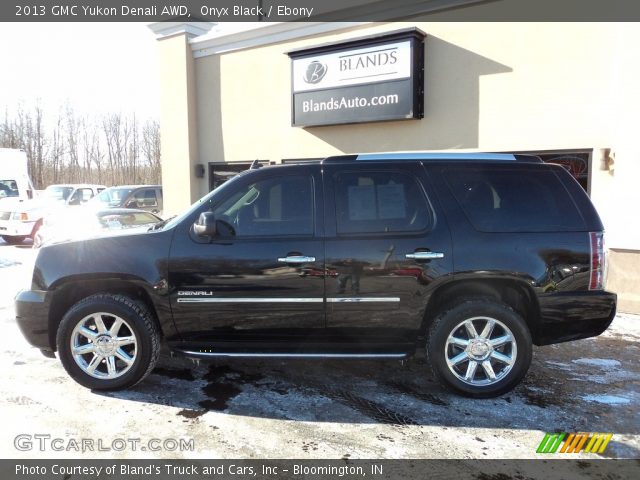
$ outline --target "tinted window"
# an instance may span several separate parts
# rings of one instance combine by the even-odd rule
[[[544,169],[507,169],[503,168],[463,169],[452,168],[445,171],[444,175],[453,193],[469,219],[477,230],[491,232],[504,232],[517,231],[528,232],[584,230],[585,224],[570,195],[554,172]]]
[[[238,237],[268,236],[301,235],[313,235],[313,190],[311,177],[305,176],[285,176],[256,182],[238,190],[213,210],[215,218],[230,223],[234,228]]]
[[[335,176],[335,186],[337,229],[338,234],[406,232],[415,232],[424,230],[429,226],[430,220],[429,208],[423,193],[415,178],[405,173],[388,171],[360,171],[340,173]]]
[[[136,192],[134,196],[135,202],[138,208],[153,207],[157,207],[157,199],[155,189],[144,189]]]
[[[100,203],[106,206],[114,207],[115,206],[120,206],[124,200],[133,190],[129,188],[124,188],[112,187],[104,190],[100,193],[93,199],[92,198],[92,203]]]

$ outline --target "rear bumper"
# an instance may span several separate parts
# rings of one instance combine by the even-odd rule
[[[2,220],[0,220],[0,235],[11,236],[30,236],[37,222],[35,221]]]
[[[15,299],[15,303],[16,321],[23,335],[30,344],[40,349],[51,350],[56,349],[50,339],[48,324],[48,303],[45,291],[39,291],[26,290],[19,292]]]
[[[540,309],[540,322],[533,334],[534,344],[539,345],[552,344],[598,336],[608,328],[616,314],[617,294],[605,291],[586,291],[582,292],[560,292],[549,294],[543,294],[538,297]]]

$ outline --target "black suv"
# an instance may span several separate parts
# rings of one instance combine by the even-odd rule
[[[82,385],[98,390],[121,389],[138,383],[155,367],[162,341],[172,349],[192,357],[258,357],[403,359],[424,347],[435,375],[449,388],[468,396],[487,397],[507,392],[523,378],[531,362],[532,344],[543,345],[600,335],[615,316],[616,295],[603,290],[604,266],[603,226],[586,193],[563,167],[543,163],[536,157],[501,154],[408,154],[334,156],[315,164],[295,164],[247,170],[210,193],[178,217],[161,223],[144,233],[49,245],[38,251],[31,288],[16,297],[17,322],[30,343],[50,355],[56,350],[67,372]]]

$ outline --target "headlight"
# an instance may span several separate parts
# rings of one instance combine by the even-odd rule
[[[27,221],[29,220],[29,216],[28,213],[24,212],[17,212],[13,214],[13,218],[14,220]]]

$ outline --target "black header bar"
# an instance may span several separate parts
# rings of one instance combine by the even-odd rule
[[[136,22],[187,21],[227,22],[336,21],[340,22],[410,20],[421,17],[428,21],[608,21],[640,21],[640,2],[625,0],[380,0],[14,0],[0,1],[0,21],[5,22],[73,22],[77,21],[88,22],[130,21]]]
[[[372,460],[354,460],[346,459],[324,460],[169,460],[0,460],[0,477],[4,480],[58,480],[73,479],[152,480],[327,480],[331,479],[350,480],[423,480],[431,478],[464,480],[501,479],[593,479],[610,478],[623,479],[638,478],[639,470],[639,460],[550,459],[532,460]]]

